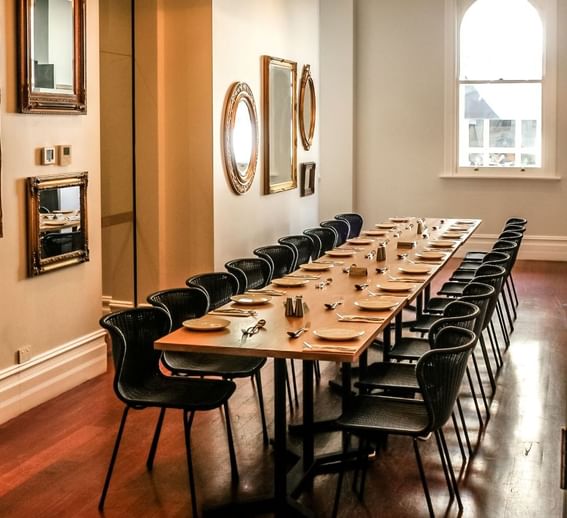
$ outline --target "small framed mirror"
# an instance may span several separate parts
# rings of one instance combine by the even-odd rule
[[[28,272],[31,277],[57,269],[89,260],[87,221],[87,172],[76,174],[34,177],[27,178],[28,240]]]
[[[256,107],[252,91],[246,83],[236,82],[229,89],[223,117],[222,134],[224,164],[230,183],[236,194],[243,194],[249,190],[254,178],[258,157],[258,128]]]
[[[310,65],[303,66],[300,88],[298,109],[299,113],[299,126],[302,143],[305,150],[309,150],[312,144],[315,130],[316,114],[316,97],[314,85],[310,70]]]
[[[19,0],[19,106],[22,113],[57,113],[80,114],[86,112],[85,59],[85,0]]]
[[[264,193],[268,194],[296,188],[297,184],[297,132],[296,115],[297,63],[290,61],[268,56],[262,56],[263,136]]]

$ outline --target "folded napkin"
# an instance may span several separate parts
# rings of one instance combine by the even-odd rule
[[[291,278],[296,278],[310,280],[318,280],[322,277],[318,275],[302,275],[291,274],[285,276]]]
[[[304,348],[308,350],[318,351],[335,352],[347,352],[351,353],[356,350],[356,346],[352,347],[347,346],[343,345],[339,345],[327,344],[329,345],[310,344],[304,341]]]
[[[338,315],[337,317],[338,321],[347,322],[355,322],[376,323],[384,322],[384,318],[380,317],[371,316],[351,315]]]
[[[230,316],[245,317],[253,316],[257,315],[257,312],[253,310],[247,310],[225,309],[221,309],[217,310],[213,310],[208,313],[214,315]]]
[[[270,295],[275,296],[282,296],[286,294],[286,291],[281,290],[262,288],[264,289],[251,289],[247,290],[247,293],[249,293],[253,294],[258,293]]]

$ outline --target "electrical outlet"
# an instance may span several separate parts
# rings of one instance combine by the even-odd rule
[[[27,345],[17,350],[17,359],[19,365],[28,361],[32,358],[32,347],[31,345]]]

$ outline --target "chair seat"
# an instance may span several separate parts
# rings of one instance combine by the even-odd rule
[[[458,269],[451,275],[450,280],[451,281],[455,281],[459,282],[466,281],[470,281],[475,277],[476,271],[474,270],[462,270]]]
[[[469,262],[482,262],[483,259],[487,252],[478,252],[472,251],[474,252],[469,252],[465,255],[464,260],[464,261]]]
[[[418,318],[414,324],[410,327],[410,331],[423,333],[428,333],[433,325],[439,320],[440,316],[438,315],[430,315],[424,314],[419,318]]]
[[[443,313],[445,309],[450,303],[454,301],[454,299],[446,297],[431,297],[427,303],[425,311],[426,313],[441,314]]]
[[[381,396],[358,396],[353,399],[349,409],[337,420],[338,426],[356,432],[369,432],[373,434],[382,432],[406,435],[426,435],[428,431],[429,419],[425,403],[420,400],[387,397]]]
[[[389,354],[390,358],[402,360],[417,360],[426,352],[431,348],[428,340],[420,338],[408,337],[404,337],[397,342]]]
[[[444,295],[448,296],[457,297],[461,296],[466,285],[466,282],[446,282],[442,287],[437,293],[439,295]]]
[[[482,262],[463,261],[458,267],[456,271],[476,271],[482,264]]]
[[[369,365],[365,376],[356,383],[357,387],[369,389],[376,388],[380,388],[384,389],[393,388],[408,389],[419,390],[415,369],[415,364],[386,362],[377,362]]]
[[[161,407],[181,409],[190,411],[215,409],[224,404],[235,390],[236,386],[232,381],[220,380],[187,379],[158,375],[154,375],[143,380],[143,382],[137,381],[135,388],[124,382],[119,382],[121,393],[127,396],[129,405],[135,407]]]
[[[191,376],[217,376],[230,379],[251,376],[266,363],[266,359],[262,358],[202,353],[164,352],[162,358],[165,366],[173,372],[180,373]]]

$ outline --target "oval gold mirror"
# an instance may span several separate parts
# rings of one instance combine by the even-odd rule
[[[228,177],[232,187],[237,194],[243,194],[248,191],[253,181],[257,165],[258,153],[257,137],[258,133],[256,108],[252,91],[245,82],[237,82],[232,85],[228,93],[223,122],[223,152],[224,162]]]
[[[316,108],[316,100],[314,84],[310,71],[310,65],[304,65],[301,79],[299,99],[299,125],[300,133],[304,149],[309,150],[312,144],[315,130]]]

